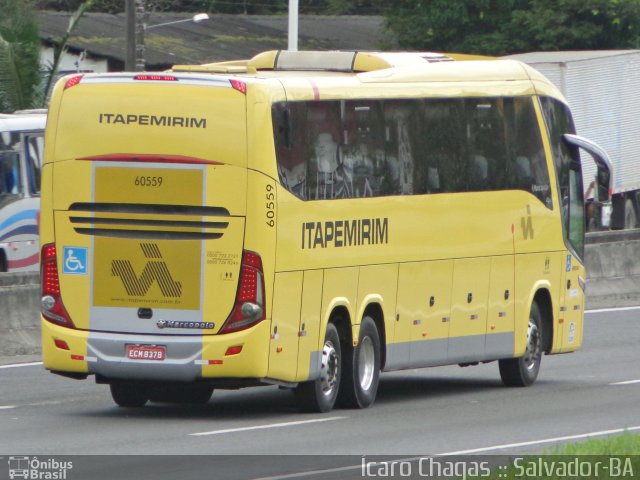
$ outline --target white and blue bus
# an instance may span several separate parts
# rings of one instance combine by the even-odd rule
[[[46,117],[46,110],[27,110],[9,114],[0,114],[0,272],[36,271],[38,267],[39,244],[38,231],[40,204],[40,174],[42,163]]]

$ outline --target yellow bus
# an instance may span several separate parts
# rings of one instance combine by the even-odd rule
[[[276,384],[293,390],[302,411],[328,411],[335,407],[365,408],[374,402],[381,372],[412,368],[497,361],[503,384],[525,386],[535,382],[543,355],[575,351],[582,344],[585,279],[583,189],[578,147],[586,149],[599,165],[603,180],[609,172],[607,155],[591,142],[575,135],[569,108],[556,88],[534,70],[515,60],[481,60],[441,53],[265,52],[247,61],[175,67],[169,72],[72,75],[60,80],[51,99],[45,142],[41,212],[42,343],[44,367],[56,374],[108,384],[117,405],[138,408],[149,402],[207,403],[214,389]]]

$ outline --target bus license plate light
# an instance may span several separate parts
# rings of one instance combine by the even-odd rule
[[[166,346],[160,345],[127,345],[127,358],[133,360],[147,360],[164,361],[166,357]]]

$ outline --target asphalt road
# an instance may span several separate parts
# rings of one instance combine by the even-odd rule
[[[118,469],[118,478],[196,478],[289,478],[280,475],[309,470],[324,472],[319,478],[361,478],[360,460],[384,455],[396,458],[414,458],[438,454],[469,455],[537,453],[556,444],[619,432],[623,429],[640,430],[640,307],[633,309],[587,312],[584,349],[569,355],[545,356],[537,383],[528,388],[503,388],[496,363],[467,368],[449,367],[407,371],[382,375],[376,404],[367,410],[335,410],[327,414],[299,414],[290,391],[271,387],[216,392],[207,406],[186,408],[151,403],[141,410],[122,409],[113,404],[107,386],[94,384],[92,380],[76,381],[49,374],[38,364],[24,366],[0,365],[0,456],[14,455],[131,455],[118,458],[117,465],[108,456],[91,460],[91,479],[101,472],[108,478]],[[255,459],[227,455],[262,455]],[[178,455],[165,457],[137,457],[141,455]],[[0,462],[0,480],[7,473]],[[354,467],[343,470],[329,470],[337,466]],[[208,455],[217,457],[195,457],[191,455]]]

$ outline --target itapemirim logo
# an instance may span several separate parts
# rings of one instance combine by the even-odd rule
[[[62,461],[51,458],[41,459],[37,457],[21,456],[10,456],[8,460],[9,476],[11,480],[21,478],[27,480],[68,480],[67,472],[73,468],[72,461]]]
[[[136,274],[129,260],[112,260],[112,275],[120,277],[127,293],[130,296],[144,296],[154,282],[157,282],[164,297],[181,297],[182,293],[182,282],[174,281],[167,265],[162,259],[162,255],[157,244],[150,244],[142,243],[140,246],[145,257],[149,260],[145,266],[140,276]]]

